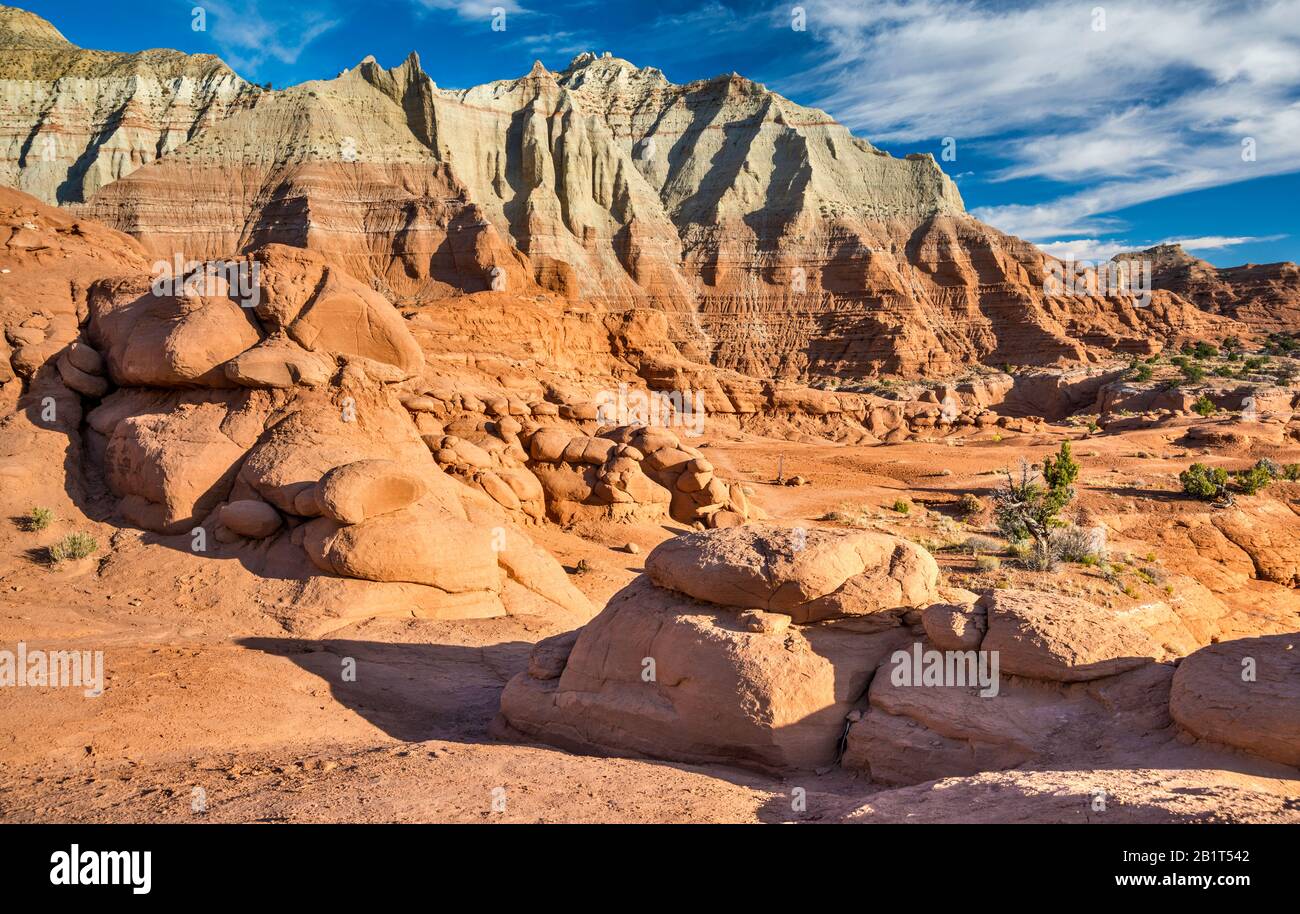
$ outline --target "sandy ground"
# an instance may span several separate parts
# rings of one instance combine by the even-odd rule
[[[1223,752],[1214,779],[1221,796],[1206,798],[1182,757],[1146,759],[1121,774],[1059,772],[1037,784],[1014,772],[886,791],[839,770],[778,779],[726,768],[569,755],[556,749],[496,742],[487,734],[505,681],[525,668],[530,645],[557,630],[532,617],[446,623],[419,619],[303,620],[274,598],[240,562],[211,560],[137,531],[98,524],[105,552],[76,566],[53,569],[34,559],[35,549],[74,527],[63,517],[41,534],[25,533],[6,517],[0,539],[0,645],[104,651],[108,680],[104,695],[88,699],[77,689],[0,688],[0,819],[7,821],[346,821],[709,822],[1087,819],[1086,786],[1110,776],[1118,797],[1133,789],[1133,810],[1150,807],[1132,786],[1142,782],[1161,795],[1160,815],[1179,820],[1223,818],[1223,796],[1233,793],[1232,817],[1291,822],[1300,816],[1300,783]],[[963,492],[990,490],[996,470],[1023,455],[1036,460],[1068,433],[1062,428],[1042,437],[962,446],[920,442],[870,448],[714,438],[707,453],[723,475],[752,483],[756,501],[777,520],[810,523],[848,505],[868,524],[923,540],[953,535],[949,508]],[[1160,430],[1076,442],[1084,468],[1080,503],[1111,516],[1133,514],[1132,543],[1117,544],[1140,554],[1146,533],[1167,524],[1172,480],[1193,456],[1172,443],[1177,431]],[[602,542],[547,527],[533,535],[571,569],[585,558],[591,570],[572,578],[598,605],[636,576],[650,547],[672,534],[671,525],[584,531]],[[1246,581],[1228,598],[1234,612],[1296,616],[1297,596],[1280,585]],[[1069,571],[1037,583],[1111,601],[1152,599],[1153,590],[1129,596],[1087,571]],[[971,586],[979,575],[970,556],[942,552],[940,562],[950,579]],[[812,484],[796,488],[771,484],[783,454],[785,474],[802,473]],[[1280,487],[1275,496],[1293,505],[1300,493]],[[899,497],[915,506],[905,517],[892,508]],[[1199,569],[1166,567],[1173,580]],[[1013,578],[1029,574],[1003,568],[994,575]],[[630,541],[643,547],[637,556],[622,549]]]

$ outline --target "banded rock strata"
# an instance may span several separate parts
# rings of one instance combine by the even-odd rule
[[[255,103],[262,91],[239,77],[217,57],[157,49],[131,54],[81,49],[66,40],[54,26],[34,14],[11,7],[0,7],[0,183],[19,188],[48,203],[80,203],[101,188],[174,151],[206,128],[234,112]]]

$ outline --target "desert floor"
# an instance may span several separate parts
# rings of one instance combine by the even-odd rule
[[[0,644],[104,650],[108,681],[104,696],[86,699],[78,689],[0,689],[0,819],[11,821],[140,822],[244,821],[705,822],[1011,820],[1124,821],[1123,796],[1158,794],[1160,816],[1214,819],[1227,807],[1237,816],[1276,822],[1300,817],[1300,781],[1230,750],[1217,754],[1214,798],[1195,785],[1206,755],[1174,741],[1161,756],[1137,759],[1116,769],[988,774],[888,791],[837,769],[779,779],[741,770],[643,760],[575,756],[555,749],[496,741],[488,734],[505,681],[526,668],[530,645],[555,631],[528,617],[451,622],[417,619],[307,620],[253,592],[252,575],[236,561],[195,557],[184,542],[100,523],[105,550],[77,567],[52,568],[35,559],[37,547],[72,528],[64,517],[42,534],[26,533],[6,517],[0,537]],[[811,523],[846,505],[868,525],[927,541],[953,531],[945,507],[966,491],[986,492],[996,483],[995,471],[1025,456],[1035,459],[1078,431],[1055,426],[1041,438],[958,446],[919,441],[872,448],[801,444],[711,434],[708,453],[721,472],[755,486],[755,500],[778,521]],[[1131,550],[1143,549],[1143,530],[1169,523],[1177,471],[1188,462],[1172,428],[1075,440],[1083,470],[1079,503],[1093,511],[1133,515]],[[647,551],[674,532],[672,526],[608,527],[578,535],[547,526],[532,534],[572,571],[585,558],[589,569],[572,580],[599,605],[638,574]],[[1106,600],[1116,588],[1078,567],[1055,575],[1051,586]],[[972,557],[940,551],[939,561],[951,580],[973,587],[980,584]],[[1100,783],[1118,800],[1099,814],[1082,799]],[[772,485],[782,454],[785,473],[809,477],[807,487]],[[342,681],[345,657],[356,660],[356,682]],[[905,517],[891,508],[900,497],[915,506]],[[1005,566],[995,576],[1028,575]],[[803,787],[806,807],[793,801]]]

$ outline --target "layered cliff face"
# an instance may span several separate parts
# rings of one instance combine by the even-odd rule
[[[1129,299],[1044,297],[1045,256],[1032,246],[998,232],[965,213],[958,190],[929,156],[892,157],[856,138],[822,112],[804,108],[738,75],[674,86],[658,71],[615,58],[581,55],[561,73],[536,65],[527,76],[463,90],[438,89],[414,56],[388,70],[369,59],[337,78],[286,89],[208,129],[171,155],[100,191],[81,211],[136,236],[159,257],[213,258],[275,240],[320,250],[372,285],[410,303],[496,287],[525,292],[537,286],[629,317],[647,308],[668,313],[668,338],[688,356],[758,376],[798,379],[886,374],[947,374],[975,362],[1023,364],[1084,361],[1114,352],[1148,353],[1164,338],[1211,335],[1222,324],[1171,295],[1142,310]]]
[[[488,290],[494,280],[518,291],[531,282],[524,261],[484,217],[450,167],[411,129],[422,121],[420,82],[428,83],[414,56],[400,67],[383,72],[371,60],[334,80],[311,82],[266,96],[255,106],[210,127],[167,157],[100,191],[81,211],[135,236],[158,258],[214,259],[274,242],[318,250],[360,279],[398,299],[433,299],[455,292]]]
[[[1255,331],[1293,333],[1300,328],[1300,266],[1294,263],[1249,264],[1227,268],[1219,268],[1186,252],[1179,244],[1156,246],[1138,253],[1118,255],[1115,260],[1149,260],[1152,265],[1152,286],[1173,292],[1195,303],[1199,308],[1243,322]]]
[[[84,50],[68,42],[50,23],[26,11],[0,6],[0,180],[50,203],[82,202],[102,187],[169,153],[211,124],[254,102],[261,91],[242,79],[212,55],[190,55],[168,50],[150,50],[132,54]]]
[[[310,248],[405,306],[486,290],[531,294],[545,291],[603,308],[615,327],[638,327],[641,312],[666,313],[666,340],[689,358],[760,377],[799,380],[887,375],[946,375],[972,364],[1056,364],[1157,350],[1167,342],[1238,332],[1228,307],[1208,316],[1177,294],[1159,293],[1149,309],[1128,298],[1047,297],[1043,290],[1048,257],[966,214],[957,188],[929,155],[892,156],[853,136],[824,112],[804,107],[735,74],[681,85],[617,57],[580,54],[561,72],[536,64],[527,75],[463,90],[439,89],[414,56],[388,70],[370,58],[338,77],[271,93],[245,83],[215,58],[157,50],[129,56],[76,49],[43,19],[10,9],[0,16],[0,68],[6,107],[0,116],[8,152],[0,179],[129,233],[156,259],[218,259],[274,242]]]

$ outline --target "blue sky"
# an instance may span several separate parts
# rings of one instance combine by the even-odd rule
[[[1176,239],[1215,265],[1300,259],[1300,0],[1045,0],[1035,3],[976,0],[811,0],[791,3],[660,0],[632,4],[591,0],[313,0],[155,0],[147,13],[137,0],[30,0],[22,5],[46,17],[80,46],[117,50],[165,47],[218,54],[247,79],[281,86],[334,75],[369,54],[391,66],[416,49],[427,72],[442,86],[459,87],[525,74],[535,58],[559,70],[579,51],[610,51],[639,65],[657,66],[675,83],[736,71],[802,103],[823,108],[859,135],[896,154],[929,150],[957,180],[969,210],[1005,231],[1033,240],[1057,255],[1098,260],[1118,251]],[[496,7],[505,9],[505,31],[491,28]],[[204,8],[205,30],[195,31],[195,7]]]

